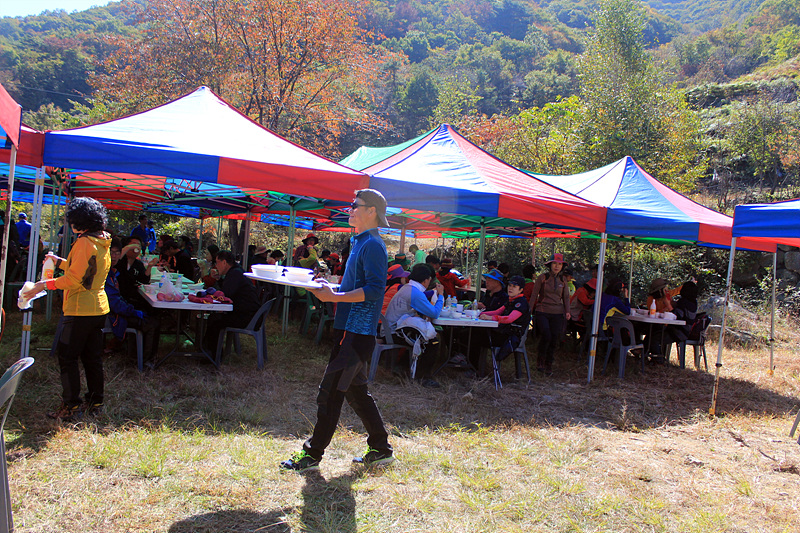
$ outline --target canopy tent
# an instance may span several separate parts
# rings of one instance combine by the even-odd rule
[[[564,176],[545,175],[532,173],[528,174],[559,188],[608,208],[606,222],[606,233],[634,239],[638,242],[650,242],[662,244],[691,244],[725,248],[730,247],[732,218],[708,208],[671,189],[644,171],[629,155],[617,161],[597,169],[582,173]],[[754,240],[747,240],[743,245],[752,250],[765,251],[774,251],[774,246]]]
[[[719,383],[719,376],[722,365],[722,356],[728,304],[730,299],[735,252],[740,239],[755,239],[774,244],[782,244],[792,246],[800,246],[800,199],[764,204],[748,204],[736,206],[734,212],[728,271],[726,281],[726,289],[718,349],[718,353],[710,414],[715,415]],[[775,298],[775,279],[777,267],[777,254],[773,254],[773,281],[771,298],[772,308],[770,340],[770,358],[769,371],[771,375],[774,368],[774,320]]]
[[[319,156],[279,136],[253,121],[204,86],[187,95],[142,113],[99,124],[45,134],[44,164],[59,167],[116,173],[138,174],[246,187],[344,201],[351,200],[353,190],[365,187],[369,179],[366,175]]]

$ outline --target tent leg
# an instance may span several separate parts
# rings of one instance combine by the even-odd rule
[[[480,231],[479,250],[477,264],[477,271],[475,285],[475,301],[478,302],[481,300],[481,290],[482,271],[484,263],[486,228],[484,219],[482,216],[480,226]]]
[[[716,406],[718,394],[720,369],[722,365],[722,359],[727,310],[729,305],[730,295],[732,280],[732,273],[734,264],[736,244],[736,237],[732,237],[726,285],[726,291],[719,337],[718,353],[715,371],[715,377],[711,405],[709,412],[711,416],[715,416],[716,412]]]
[[[287,265],[292,266],[291,263],[293,254],[295,235],[296,213],[295,205],[294,201],[290,201],[290,220],[288,234],[288,239],[286,259]],[[290,297],[290,287],[285,285],[283,303],[284,303],[282,319],[282,335],[286,337],[288,329],[288,324]]]
[[[405,247],[406,229],[405,225],[406,226],[405,220],[404,218],[403,223],[401,229],[399,247],[399,253],[404,253]]]
[[[600,322],[600,303],[601,299],[599,296],[602,292],[607,241],[607,233],[601,233],[600,248],[598,265],[597,290],[593,308],[592,321],[592,334],[590,338],[590,344],[588,364],[588,371],[587,384],[593,380],[593,376],[595,365],[598,334]]]
[[[199,252],[203,249],[202,244],[203,246],[203,232],[204,220],[201,215],[200,219],[199,230],[198,247],[197,254],[198,252],[198,257],[201,257]]]
[[[770,340],[769,338],[770,348],[769,376],[772,376],[774,372],[774,353],[775,331],[776,283],[777,259],[777,248],[773,255],[772,278],[771,305],[771,309]]]
[[[633,238],[631,241],[630,257],[629,278],[628,290],[629,288],[629,299],[632,295],[632,288],[633,268],[634,264],[635,246],[635,241]]]
[[[250,209],[248,209],[245,214],[244,229],[245,236],[244,241],[244,248],[242,256],[243,258],[243,268],[246,272],[249,267],[249,254],[250,232]]]
[[[42,208],[44,187],[45,173],[44,167],[40,167],[36,173],[32,213],[32,225],[29,244],[28,263],[26,277],[26,281],[36,281],[38,265],[38,248],[42,217]],[[23,313],[23,320],[20,358],[29,357],[30,345],[32,322],[32,310]]]

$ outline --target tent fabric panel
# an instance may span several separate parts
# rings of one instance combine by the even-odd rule
[[[22,165],[34,167],[38,168],[43,166],[42,156],[44,147],[44,133],[32,129],[22,124],[16,162],[18,166]],[[0,145],[0,162],[8,164],[10,161],[10,147],[4,148]]]
[[[215,182],[217,177],[219,162],[219,158],[212,155],[166,150],[154,144],[120,141],[101,138],[86,138],[64,135],[60,132],[47,132],[45,136],[44,155],[43,159],[45,164],[59,167],[89,169],[97,171],[152,175]]]
[[[361,171],[384,160],[409,147],[422,139],[432,133],[433,130],[400,144],[387,147],[372,147],[362,146],[350,155],[339,161],[340,164],[352,169]]]
[[[21,106],[15,101],[0,83],[0,128],[2,128],[4,135],[13,146],[19,147],[22,112]]]
[[[737,237],[746,236],[768,238],[800,238],[800,199],[761,204],[748,204],[736,206],[734,212],[733,235]]]
[[[341,166],[342,172],[292,166],[224,158],[219,161],[219,176],[218,183],[256,188],[301,196],[311,196],[341,201],[351,201],[355,190],[367,187],[369,183],[369,177],[365,174],[353,172]]]
[[[379,190],[386,198],[389,205],[411,209],[479,216],[493,216],[497,213],[499,198],[497,194],[449,187],[445,185],[435,185],[374,176],[370,179],[370,187]]]

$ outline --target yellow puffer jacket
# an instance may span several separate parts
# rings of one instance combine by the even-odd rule
[[[65,274],[55,280],[55,286],[64,291],[63,312],[65,316],[91,316],[106,315],[109,311],[108,301],[104,288],[110,265],[110,247],[111,239],[109,234],[103,232],[99,234],[82,234],[75,242],[64,266]]]

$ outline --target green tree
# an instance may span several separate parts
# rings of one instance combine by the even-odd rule
[[[674,86],[667,83],[647,53],[642,35],[645,20],[642,5],[634,0],[602,0],[595,16],[595,29],[590,33],[586,50],[580,57],[578,63],[582,106],[579,133],[583,142],[582,167],[596,168],[628,155],[632,156],[648,171],[665,183],[683,190],[690,189],[704,169],[699,165],[698,124],[696,116],[688,107],[683,97]]]
[[[399,103],[400,110],[406,123],[407,134],[414,135],[420,132],[427,127],[430,118],[439,103],[439,92],[428,70],[426,69],[418,72],[414,75],[405,88]]]

